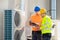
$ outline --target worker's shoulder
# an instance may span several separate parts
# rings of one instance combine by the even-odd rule
[[[50,18],[47,14],[46,17],[46,18]]]
[[[34,14],[31,15],[31,17],[36,16],[35,12]]]
[[[50,17],[46,15],[47,16],[44,18],[48,19],[52,19]]]

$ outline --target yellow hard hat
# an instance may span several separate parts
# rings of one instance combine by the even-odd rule
[[[40,13],[43,14],[47,12],[47,10],[45,8],[41,8]]]

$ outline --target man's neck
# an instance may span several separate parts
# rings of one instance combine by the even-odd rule
[[[38,15],[38,13],[35,14]]]
[[[43,16],[43,17],[44,18],[46,15]]]

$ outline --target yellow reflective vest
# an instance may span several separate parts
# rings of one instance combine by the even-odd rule
[[[41,28],[42,34],[51,33],[52,23],[52,21],[49,16],[46,15],[42,20],[42,23]]]

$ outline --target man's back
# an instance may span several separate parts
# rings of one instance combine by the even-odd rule
[[[42,21],[42,19],[40,15],[41,14],[33,14],[30,18],[30,20],[31,22],[36,24],[40,26]],[[35,31],[38,29],[36,27],[32,27],[32,30]]]

